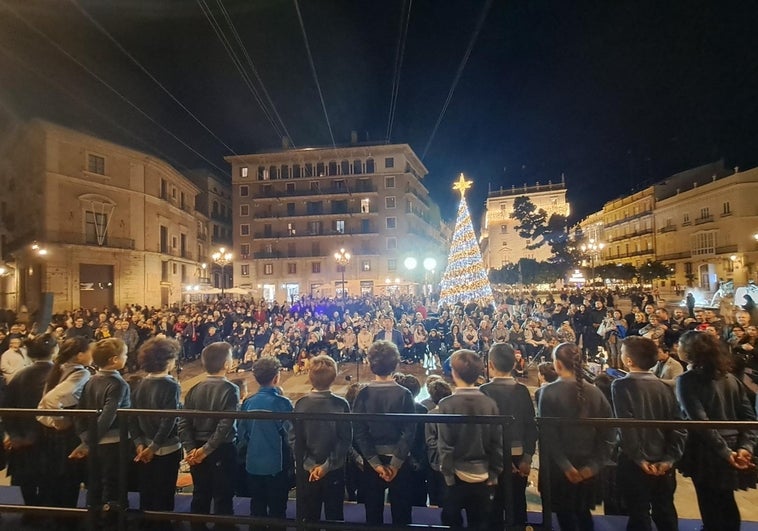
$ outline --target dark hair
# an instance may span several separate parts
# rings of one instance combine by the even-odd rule
[[[309,380],[312,386],[317,390],[321,391],[328,390],[335,380],[337,375],[337,365],[334,359],[326,355],[318,355],[310,360]]]
[[[558,375],[552,362],[545,362],[541,362],[537,367],[538,373],[544,378],[546,382],[551,383],[558,379]]]
[[[60,383],[60,379],[62,375],[62,365],[70,361],[79,354],[88,350],[91,343],[91,339],[81,336],[77,336],[64,340],[57,355],[52,368],[46,380],[45,390],[50,390]]]
[[[243,378],[238,378],[230,381],[239,389],[240,396],[244,399],[246,394],[247,396],[248,386],[247,381]]]
[[[396,369],[400,359],[398,348],[393,342],[384,340],[378,340],[371,345],[368,351],[367,355],[371,370],[375,375],[383,377],[388,376]]]
[[[366,385],[359,382],[353,382],[348,386],[345,394],[345,398],[351,406],[351,410],[353,406],[356,398],[361,389]]]
[[[204,348],[201,354],[202,365],[208,373],[214,374],[219,372],[223,369],[227,359],[231,356],[232,350],[232,346],[226,342],[217,342],[210,344]]]
[[[632,361],[636,367],[647,371],[656,365],[658,357],[658,346],[656,342],[651,339],[640,336],[629,336],[622,341],[622,353],[628,356]]]
[[[478,354],[471,350],[465,349],[461,349],[454,352],[451,357],[451,368],[458,377],[466,383],[472,385],[477,382],[478,378],[482,375],[484,367],[481,359]]]
[[[109,365],[111,359],[124,353],[127,351],[127,346],[121,339],[115,338],[107,338],[96,342],[93,352],[93,362],[99,369]]]
[[[684,333],[679,340],[679,352],[681,357],[696,369],[700,370],[712,379],[722,378],[729,370],[730,366],[728,354],[726,350],[718,338],[706,333],[691,330]]]
[[[446,381],[442,380],[436,380],[431,382],[427,385],[431,401],[432,400],[435,404],[438,404],[440,400],[452,394],[452,388]]]
[[[177,359],[181,350],[181,346],[177,340],[166,338],[152,338],[145,342],[139,350],[138,358],[138,362],[141,368],[149,373],[158,373],[166,371],[171,360]]]
[[[421,386],[420,382],[416,376],[409,374],[398,374],[395,379],[398,384],[410,391],[414,398],[420,393]]]
[[[584,381],[581,349],[574,343],[564,342],[555,347],[553,354],[553,358],[560,361],[563,366],[568,370],[574,373],[576,381],[576,398],[580,417],[584,417],[586,400],[584,393]]]
[[[270,357],[259,358],[253,365],[253,369],[252,370],[257,383],[262,386],[266,386],[271,384],[278,374],[281,367],[281,364],[277,358]]]
[[[611,389],[612,379],[608,374],[604,373],[599,373],[595,379],[594,384],[604,395],[610,404],[613,404],[612,397]]]
[[[53,355],[55,350],[58,346],[57,340],[53,336],[52,334],[47,333],[27,340],[24,343],[27,349],[27,353],[28,357],[34,360],[41,360],[50,359]]]
[[[512,346],[507,343],[494,343],[489,351],[489,359],[495,369],[500,372],[505,373],[511,372],[515,364],[515,352]]]

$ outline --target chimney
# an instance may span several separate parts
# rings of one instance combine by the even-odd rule
[[[290,141],[288,137],[287,136],[283,136],[282,139],[282,149],[286,150],[290,148]]]
[[[350,133],[350,144],[352,145],[356,145],[358,142],[358,135],[356,130],[352,130]]]

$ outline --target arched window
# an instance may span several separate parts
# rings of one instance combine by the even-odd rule
[[[356,159],[353,163],[353,173],[356,174],[362,174],[363,172],[363,167],[362,162],[360,159]]]
[[[341,173],[342,175],[346,175],[350,174],[350,166],[349,161],[345,160],[344,159],[341,163]]]
[[[325,176],[325,165],[323,162],[319,162],[316,166],[316,176]]]
[[[280,178],[283,179],[288,179],[290,178],[288,165],[284,164],[280,166]]]
[[[292,177],[295,178],[300,178],[301,176],[301,166],[298,164],[294,164],[292,168]]]
[[[273,165],[271,165],[269,169],[269,178],[273,180],[278,178],[277,173],[277,167]]]
[[[366,161],[366,173],[374,173],[375,171],[375,166],[374,159],[369,157]]]
[[[328,163],[328,173],[331,177],[338,174],[337,167],[337,163],[333,161]]]

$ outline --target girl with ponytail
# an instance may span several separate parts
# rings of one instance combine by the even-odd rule
[[[553,509],[556,513],[561,531],[574,530],[590,531],[594,528],[590,510],[595,507],[599,486],[598,473],[609,459],[615,440],[614,429],[603,429],[567,422],[558,423],[542,422],[541,427],[544,444],[540,450],[542,455],[541,472],[549,466],[549,484],[540,476],[540,491],[550,488]],[[601,391],[585,382],[581,349],[574,343],[561,343],[553,351],[554,366],[559,378],[554,382],[542,388],[538,406],[538,417],[575,419],[586,418],[612,418],[612,408]]]

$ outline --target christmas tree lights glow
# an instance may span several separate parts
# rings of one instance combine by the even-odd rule
[[[458,210],[455,228],[447,262],[447,267],[443,275],[440,287],[441,291],[439,303],[451,305],[460,302],[464,303],[475,302],[482,306],[494,304],[494,298],[487,274],[483,266],[481,254],[473,228],[469,211],[465,198],[465,192],[471,185],[473,181],[466,181],[462,173],[453,188],[461,193],[461,199]]]

